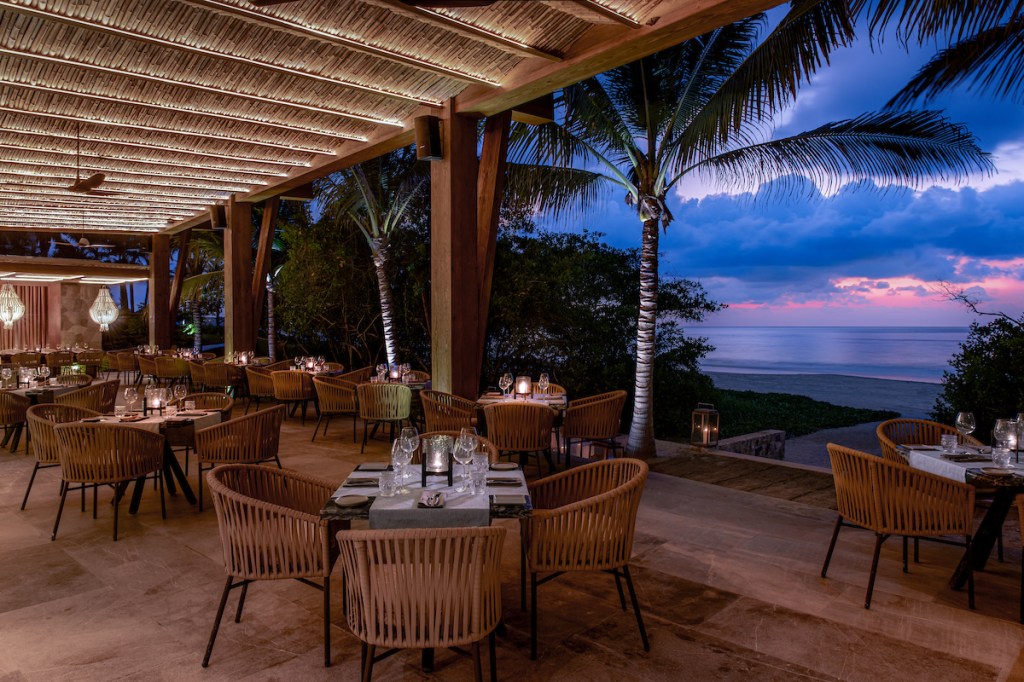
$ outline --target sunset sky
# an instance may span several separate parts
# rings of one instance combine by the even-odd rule
[[[1024,302],[1024,106],[960,92],[927,107],[945,110],[951,120],[967,124],[993,158],[999,174],[973,178],[958,187],[936,186],[918,192],[890,189],[884,193],[851,186],[827,197],[808,184],[808,196],[765,198],[764,193],[728,194],[698,181],[680,186],[669,205],[676,218],[661,242],[661,273],[699,279],[714,299],[731,306],[707,322],[720,325],[965,325],[974,319],[965,309],[944,299],[938,283],[949,282],[982,300],[984,308],[1020,315]],[[864,40],[834,56],[832,66],[823,68],[779,124],[776,135],[783,136],[881,108],[926,60],[932,51],[915,47],[908,52],[891,39],[874,49]],[[617,193],[605,201],[582,226],[605,233],[607,242],[622,247],[638,247],[640,227]]]

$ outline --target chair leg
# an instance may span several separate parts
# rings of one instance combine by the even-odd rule
[[[623,566],[623,574],[626,580],[627,586],[632,604],[635,614],[645,653],[650,651],[650,645],[643,619],[628,565]]]
[[[366,421],[364,421],[364,425],[362,443],[360,451],[360,454],[364,453],[367,440],[367,429],[368,425]]]
[[[620,601],[621,610],[625,611],[627,607],[623,590],[622,585],[621,578],[618,572],[613,572],[613,577],[614,575],[617,590]]]
[[[376,645],[366,645],[366,653],[364,657],[364,663],[362,671],[362,682],[371,682],[375,655]]]
[[[526,610],[527,606],[526,595],[526,550],[525,543],[521,541],[520,581],[521,593],[521,610]],[[525,532],[525,523],[521,523],[521,537],[526,537],[522,534]],[[1022,565],[1024,565],[1024,559],[1022,559]]]
[[[530,620],[530,660],[536,660],[537,656],[537,574],[531,571]]]
[[[166,520],[167,517],[166,512],[165,491],[164,486],[163,472],[158,469],[157,474],[159,482],[159,490],[161,506],[161,511],[162,519]]]
[[[69,486],[66,481],[61,493],[61,499],[56,518],[51,537],[51,541],[55,540],[58,528],[61,518]]]
[[[215,618],[210,637],[202,663],[202,667],[208,667],[209,661],[216,638],[228,597],[229,593],[232,588],[232,577],[228,576],[224,587]]]
[[[909,540],[907,536],[904,536],[902,540],[902,550],[903,572],[908,574],[908,548]]]
[[[323,591],[323,611],[324,643],[324,667],[330,667],[331,663],[330,603],[330,579],[329,575],[324,578]]]
[[[841,515],[838,515],[835,523],[834,530],[827,553],[821,572],[821,577],[825,578],[832,557],[839,532],[842,525],[843,519]]]
[[[247,591],[249,582],[243,583],[236,611],[234,622],[236,623],[240,623],[245,601],[247,596]]]
[[[493,630],[488,637],[489,654],[490,664],[490,678],[491,682],[497,682],[496,648],[496,636]]]
[[[204,498],[203,489],[203,468],[202,463],[197,461],[198,479],[197,491],[199,511],[202,512],[204,509],[203,496]]]
[[[302,400],[301,403],[301,418],[300,425],[304,426],[307,413],[308,404],[308,400]]]
[[[114,509],[113,532],[113,539],[116,543],[118,539],[118,530],[119,508],[121,495],[115,490],[113,503]]]
[[[1003,562],[1004,558],[1003,549],[1003,543],[1002,530],[1001,527],[997,536],[997,557],[999,562]]]
[[[34,465],[22,503],[20,509],[23,510],[25,509],[30,492],[32,488],[36,474],[40,466],[38,460],[37,460]]]
[[[865,609],[869,609],[870,607],[874,584],[877,572],[877,567],[880,553],[880,549],[885,539],[884,535],[876,533],[876,537],[871,568],[869,578],[865,600]]]
[[[474,666],[474,678],[476,682],[483,682],[482,665],[480,646],[480,642],[477,641],[472,643],[472,651]]]
[[[322,420],[323,422],[323,417],[321,416],[317,421],[316,426],[315,426],[311,440],[311,442],[315,442],[315,438],[320,427]]]
[[[919,564],[920,560],[920,539],[915,537],[914,540],[914,562]]]
[[[967,554],[968,568],[968,596],[970,609],[975,609],[974,578],[974,569],[973,544],[971,535],[965,535],[965,542]]]
[[[326,437],[327,430],[333,415],[328,414],[326,415],[321,415],[318,419],[326,417],[326,421],[324,427],[322,435]]]

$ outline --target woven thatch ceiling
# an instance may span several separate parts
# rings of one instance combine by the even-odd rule
[[[122,229],[154,231],[182,221],[233,195],[252,201],[293,188],[346,163],[409,140],[411,119],[456,96],[462,110],[482,115],[509,108],[565,84],[773,4],[779,0],[500,0],[488,6],[445,9],[412,7],[399,0],[301,0],[260,7],[246,0],[0,0],[0,227],[37,229]],[[107,177],[90,192],[71,192],[68,187],[99,172]]]

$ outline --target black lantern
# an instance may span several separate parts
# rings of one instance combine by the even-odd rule
[[[449,486],[453,485],[452,451],[454,443],[454,437],[443,435],[438,435],[421,439],[421,486],[426,488],[429,477],[445,477]]]
[[[699,402],[697,408],[692,412],[691,433],[691,444],[707,447],[716,447],[719,440],[719,414],[712,404]]]

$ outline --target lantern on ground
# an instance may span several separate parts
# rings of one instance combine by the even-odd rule
[[[449,486],[453,485],[453,473],[451,452],[454,444],[453,436],[439,435],[421,439],[421,484],[425,489],[430,477],[445,477]]]
[[[100,331],[104,332],[109,330],[109,325],[115,321],[118,317],[119,311],[112,298],[108,287],[102,286],[99,291],[95,300],[89,310],[90,318],[100,326]]]
[[[24,316],[26,309],[24,304],[14,289],[9,283],[5,283],[0,290],[0,322],[2,320],[4,329],[11,329],[13,324]]]
[[[712,404],[699,402],[697,408],[692,412],[691,433],[691,444],[707,447],[714,447],[718,444],[719,436],[719,414]]]
[[[526,398],[532,394],[532,379],[528,376],[517,376],[515,382],[515,394],[524,398]]]

